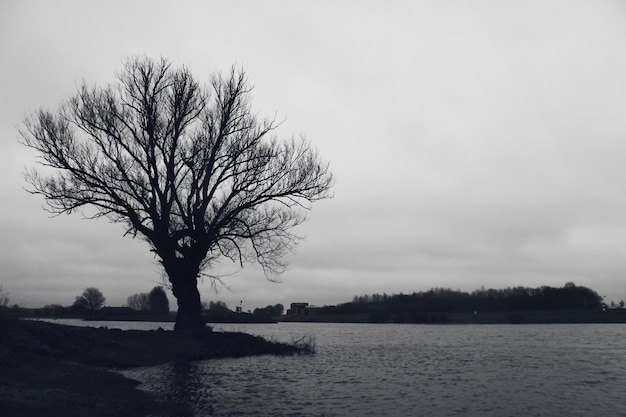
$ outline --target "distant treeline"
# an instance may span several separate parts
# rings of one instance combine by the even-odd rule
[[[568,282],[563,288],[544,286],[537,288],[518,287],[501,289],[480,289],[470,293],[444,288],[435,288],[428,291],[409,294],[379,294],[355,296],[353,301],[335,306],[319,307],[315,314],[368,314],[374,320],[386,321],[403,318],[407,321],[423,321],[424,314],[441,313],[474,312],[516,312],[538,310],[600,310],[603,306],[601,296],[591,289]]]

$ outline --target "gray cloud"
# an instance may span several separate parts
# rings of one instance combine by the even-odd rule
[[[53,108],[72,93],[80,80],[101,84],[111,82],[124,56],[136,53],[167,56],[177,63],[188,65],[202,79],[235,63],[245,68],[255,86],[253,106],[261,113],[284,119],[281,134],[305,134],[329,161],[337,177],[336,198],[315,205],[308,221],[297,231],[307,238],[289,258],[291,266],[278,285],[266,281],[259,269],[251,266],[224,280],[232,288],[213,295],[207,282],[202,284],[204,298],[221,298],[233,306],[243,300],[249,307],[302,300],[319,304],[346,301],[357,293],[417,291],[439,286],[471,290],[480,286],[561,285],[568,281],[590,286],[613,300],[626,299],[626,167],[626,80],[624,8],[613,2],[506,2],[485,0],[476,2],[390,2],[332,2],[213,5],[190,1],[182,7],[151,3],[150,18],[146,20],[141,2],[125,5],[123,14],[112,4],[9,2],[2,5],[0,49],[7,62],[0,70],[1,183],[3,199],[0,281],[21,304],[38,305],[50,302],[69,303],[85,286],[99,286],[112,304],[120,304],[133,292],[147,291],[160,280],[159,268],[144,242],[122,237],[123,227],[73,216],[50,219],[40,208],[42,200],[24,193],[21,172],[35,157],[17,143],[16,129],[25,113],[41,106]],[[225,261],[215,272],[232,272],[238,268]]]

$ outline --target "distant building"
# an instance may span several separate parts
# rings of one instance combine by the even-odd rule
[[[319,307],[313,306],[308,303],[302,302],[298,302],[296,303],[291,303],[289,308],[286,313],[288,315],[314,315],[318,313]]]
[[[286,313],[288,315],[306,315],[307,313],[309,304],[307,303],[302,302],[299,302],[295,303],[291,303],[289,308]]]

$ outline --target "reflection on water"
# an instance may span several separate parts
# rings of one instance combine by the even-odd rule
[[[220,325],[216,330],[241,330],[279,340],[288,341],[307,335],[315,335],[318,354],[311,356],[278,357],[270,356],[213,360],[136,369],[123,373],[143,382],[142,389],[194,406],[197,416],[339,416],[351,415],[372,416],[555,416],[626,415],[626,325],[501,325],[461,326],[280,323],[272,325]]]

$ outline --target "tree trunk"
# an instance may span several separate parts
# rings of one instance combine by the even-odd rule
[[[177,258],[169,262],[164,264],[167,273],[172,284],[173,293],[177,300],[178,309],[175,326],[175,330],[180,330],[201,328],[205,327],[205,322],[201,314],[202,309],[200,295],[197,286],[197,278],[200,271],[192,266],[182,258]]]

